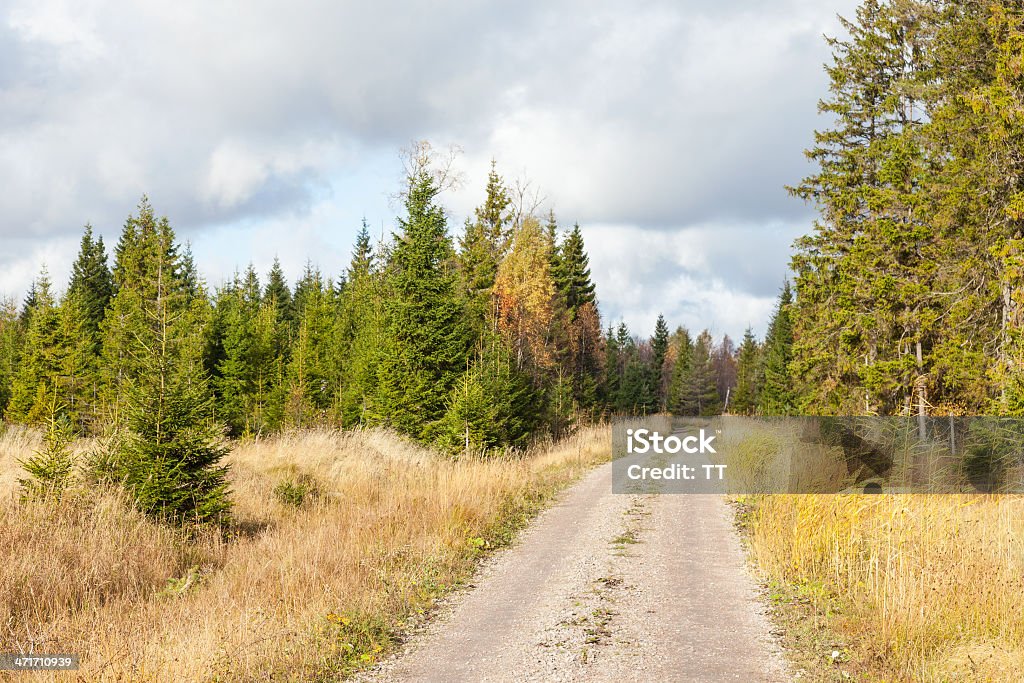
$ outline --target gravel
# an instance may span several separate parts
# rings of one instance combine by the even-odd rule
[[[423,633],[414,636],[401,652],[358,679],[364,683],[404,681],[616,681],[738,681],[772,683],[790,679],[748,570],[728,507],[720,497],[709,495],[612,495],[610,466],[605,464],[570,489],[524,533],[514,547],[496,555],[482,569],[473,588],[455,596]]]

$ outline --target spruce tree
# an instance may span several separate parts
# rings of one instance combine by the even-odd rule
[[[100,471],[124,487],[141,510],[156,518],[178,524],[206,523],[223,519],[230,508],[226,480],[226,467],[220,463],[227,450],[220,442],[220,432],[213,419],[213,399],[206,378],[199,341],[206,313],[194,296],[199,285],[182,266],[174,234],[166,218],[157,220],[147,202],[142,202],[139,217],[130,217],[118,251],[118,290],[111,307],[116,324],[106,328],[119,354],[121,389],[118,394],[120,437],[108,458],[99,464]]]
[[[468,455],[480,453],[497,445],[498,440],[493,428],[495,420],[495,407],[487,393],[486,383],[475,369],[464,373],[456,383],[448,400],[446,411],[435,432],[438,444],[450,452]]]
[[[552,336],[559,348],[559,361],[571,377],[574,398],[579,406],[591,407],[597,399],[599,378],[601,373],[601,351],[602,341],[600,316],[597,306],[594,286],[590,279],[589,262],[578,223],[560,245],[557,240],[558,227],[553,211],[549,213],[546,231],[549,253],[550,270],[556,286],[556,313],[552,330]]]
[[[387,266],[387,297],[384,303],[385,321],[374,406],[375,420],[418,438],[429,439],[436,422],[444,415],[447,400],[460,374],[465,370],[469,339],[458,292],[455,274],[450,267],[454,251],[448,234],[444,211],[437,201],[439,186],[424,161],[410,173],[406,195],[406,217],[400,220],[400,229]]]
[[[550,270],[557,283],[558,274],[561,272],[561,246],[559,242],[559,228],[554,210],[550,208],[544,228],[550,251]]]
[[[181,277],[181,262],[173,231],[166,218],[157,218],[147,198],[143,197],[137,208],[137,215],[128,216],[115,251],[114,277],[115,293],[101,327],[103,336],[101,369],[103,378],[104,398],[112,418],[117,423],[125,389],[146,372],[145,355],[139,353],[139,348],[153,348],[152,329],[147,318],[146,305],[164,291],[175,294],[177,304],[183,309],[191,306],[188,284]],[[196,324],[188,333],[190,339],[203,332],[203,325]]]
[[[685,414],[700,416],[711,416],[719,413],[722,406],[718,388],[713,359],[713,338],[708,330],[704,330],[697,338],[693,346],[691,366],[688,381],[684,391],[684,397]]]
[[[502,447],[523,448],[531,434],[539,426],[541,398],[537,390],[532,387],[529,376],[517,369],[511,352],[497,336],[490,334],[482,342],[469,370],[457,381],[448,400],[446,412],[440,423],[437,433],[439,444],[456,453],[475,453]]]
[[[621,375],[619,370],[621,354],[618,344],[618,339],[613,328],[610,324],[604,335],[604,374],[600,394],[606,410],[617,411],[616,401],[621,383]]]
[[[293,323],[294,313],[292,301],[292,294],[282,269],[279,259],[275,257],[272,267],[268,275],[267,285],[264,294],[265,299],[273,302],[278,320],[282,322]]]
[[[459,244],[458,261],[461,287],[466,300],[467,317],[473,328],[473,335],[476,339],[482,334],[487,323],[492,316],[491,305],[491,296],[498,267],[498,262],[494,249],[487,239],[484,227],[481,223],[467,220]]]
[[[202,373],[188,372],[188,366],[177,354],[173,339],[175,322],[161,306],[149,309],[158,316],[156,326],[166,329],[155,332],[158,347],[144,357],[143,367],[150,373],[146,379],[139,377],[131,379],[125,393],[123,413],[125,431],[109,469],[110,476],[125,488],[142,511],[158,519],[180,525],[224,521],[231,508],[226,477],[228,468],[220,462],[228,449],[220,443],[218,432],[211,421],[213,401]]]
[[[294,312],[293,307],[292,294],[281,267],[279,260],[275,257],[263,295],[263,308],[269,310],[272,314],[268,320],[265,312],[258,320],[258,334],[265,334],[269,331],[272,336],[272,345],[273,373],[269,380],[269,394],[266,404],[266,425],[272,429],[279,428],[284,422],[284,411],[286,400],[286,369],[290,359]]]
[[[512,202],[503,180],[496,170],[496,163],[492,161],[484,203],[474,210],[475,221],[467,219],[459,245],[458,261],[461,284],[466,300],[466,315],[470,322],[472,338],[479,338],[488,322],[492,322],[491,297],[499,265],[510,248],[513,229]]]
[[[485,200],[483,205],[475,209],[476,223],[481,226],[484,239],[491,249],[494,261],[498,262],[502,259],[509,248],[513,225],[512,200],[502,177],[496,171],[496,161],[492,160],[486,190]]]
[[[335,337],[335,306],[331,284],[323,281],[319,270],[311,270],[303,279],[301,302],[303,306],[287,371],[287,385],[285,413],[286,424],[293,427],[300,427],[327,423],[334,400],[336,383],[334,360],[332,354]]]
[[[323,275],[318,268],[313,265],[312,261],[307,260],[303,272],[294,289],[292,300],[292,310],[291,314],[293,329],[297,329],[306,308],[307,302],[311,295],[320,296],[323,292]]]
[[[261,296],[259,280],[251,265],[241,279],[236,275],[234,282],[219,292],[210,327],[216,329],[217,350],[212,382],[217,400],[218,417],[228,425],[231,435],[260,433],[271,426],[273,410],[270,406],[274,399],[277,382],[278,359],[275,351],[276,325],[276,307],[272,301],[264,302]]]
[[[938,332],[938,340],[922,345],[923,363],[910,362],[917,390],[909,410],[924,413],[933,405],[943,412],[1020,413],[1021,378],[1024,373],[1024,296],[1024,195],[1021,184],[1023,125],[1019,59],[1024,39],[1019,2],[1004,1],[988,3],[969,2],[945,5],[936,31],[933,54],[934,102],[924,134],[932,153],[933,168],[927,185],[929,218],[939,234],[933,260],[936,282],[921,294],[935,312],[930,327]]]
[[[47,411],[57,392],[57,384],[61,375],[61,331],[59,311],[51,291],[50,280],[45,268],[33,283],[23,319],[28,321],[25,337],[24,346],[11,387],[11,396],[7,412],[9,418],[14,421],[42,425],[47,416]]]
[[[190,242],[186,242],[183,247],[178,260],[177,273],[179,282],[178,286],[185,296],[186,305],[192,305],[196,300],[205,296],[205,286],[195,262]]]
[[[22,343],[24,334],[17,306],[13,299],[0,299],[0,419],[4,418],[11,398],[12,383],[17,372]]]
[[[30,458],[19,462],[28,476],[19,479],[22,499],[59,499],[71,481],[75,464],[71,451],[74,434],[70,420],[54,394],[51,399],[43,448],[34,452]]]
[[[614,378],[611,384],[613,391],[610,396],[611,409],[618,414],[645,415],[655,410],[655,393],[650,370],[650,349],[647,343],[638,344],[636,339],[630,333],[628,327],[623,321],[613,332],[610,328],[606,344],[612,355],[608,358],[609,366],[606,371]]]
[[[62,420],[66,418],[73,429],[84,430],[93,422],[96,386],[96,363],[92,340],[85,328],[87,322],[80,293],[71,290],[58,305],[53,299],[49,278],[44,269],[34,285],[33,308],[28,318],[30,323],[25,333],[23,353],[19,355],[11,380],[8,418],[31,424],[46,424],[51,419],[50,408],[55,404],[60,406]]]
[[[372,248],[368,229],[365,223],[358,236],[347,274],[347,285],[339,300],[339,308],[334,334],[337,390],[335,400],[335,414],[343,426],[363,425],[373,412],[372,408],[377,382],[377,368],[380,358],[383,322],[383,285],[377,257]]]
[[[760,360],[761,350],[751,328],[747,327],[738,352],[736,371],[737,378],[735,391],[730,402],[730,413],[738,415],[751,415],[756,411],[759,401],[760,388],[759,381]]]
[[[679,326],[674,334],[672,342],[674,353],[674,359],[668,393],[668,409],[675,415],[688,415],[689,407],[687,393],[693,365],[693,345],[691,337],[687,329]]]
[[[655,393],[649,363],[645,362],[641,348],[633,339],[623,346],[624,365],[617,403],[618,412],[634,415],[647,415],[655,410]]]
[[[814,234],[799,241],[793,261],[799,295],[794,318],[799,343],[794,352],[803,391],[818,413],[898,412],[916,389],[917,377],[926,373],[940,310],[933,295],[936,258],[935,222],[928,213],[926,188],[932,165],[922,127],[929,116],[928,103],[921,98],[930,89],[931,67],[926,56],[932,36],[933,3],[910,0],[867,0],[858,8],[855,20],[842,20],[849,38],[829,40],[835,58],[828,68],[831,94],[820,105],[820,111],[830,114],[831,127],[815,134],[815,144],[806,154],[819,168],[791,192],[817,206],[822,214]],[[907,350],[919,345],[923,353],[922,368]]]
[[[272,301],[263,301],[251,324],[253,339],[249,346],[249,360],[251,364],[249,391],[249,409],[247,430],[257,434],[279,429],[283,423],[285,398],[285,372],[284,359],[277,350],[277,341],[283,331],[277,319],[277,312]]]
[[[93,430],[98,429],[101,416],[100,398],[102,386],[100,367],[103,337],[102,324],[113,295],[114,283],[102,237],[93,238],[92,226],[87,224],[80,245],[79,253],[73,266],[68,290],[61,304],[62,329],[65,338],[64,373],[69,386],[65,399],[78,427]]]
[[[220,402],[220,391],[217,387],[220,370],[219,369],[225,358],[224,342],[230,324],[229,319],[236,303],[235,285],[237,280],[237,272],[232,281],[224,283],[221,287],[215,288],[209,324],[205,328],[204,350],[203,354],[204,366]]]
[[[108,265],[107,256],[102,237],[93,238],[92,226],[87,224],[80,245],[79,253],[73,265],[68,292],[79,297],[84,327],[94,347],[92,352],[99,356],[101,340],[100,327],[113,294],[114,285],[113,276]]]
[[[37,304],[37,298],[36,283],[34,279],[31,283],[19,313],[19,322],[23,328],[27,329],[31,321],[31,315]]]
[[[635,354],[635,341],[624,321],[620,321],[619,325],[615,328],[613,337],[616,354],[614,370],[617,376],[616,391],[611,398],[616,412],[623,413],[628,412],[637,401],[637,383],[635,379],[636,375],[627,382],[627,369]],[[609,329],[609,334],[613,333]]]
[[[58,374],[53,383],[54,390],[65,407],[69,425],[78,431],[97,433],[101,427],[99,357],[97,353],[96,338],[89,326],[89,302],[81,290],[71,289],[66,293],[57,310],[58,326],[55,351]]]
[[[558,269],[554,274],[557,288],[569,312],[570,321],[574,320],[580,308],[586,304],[595,301],[595,287],[591,280],[588,257],[579,224],[576,223],[559,248]]]
[[[764,346],[763,376],[759,402],[759,413],[766,415],[788,415],[793,413],[797,408],[790,368],[793,356],[793,328],[791,318],[791,309],[793,302],[792,291],[787,280],[782,290],[775,313],[770,323]]]
[[[668,327],[663,315],[659,314],[656,323],[654,335],[651,340],[651,345],[653,353],[651,367],[651,380],[656,392],[656,402],[659,411],[664,411],[667,407],[667,383],[664,376],[665,363],[668,352],[670,340],[670,335]]]

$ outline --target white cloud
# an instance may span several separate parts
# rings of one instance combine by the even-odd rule
[[[599,291],[607,324],[624,320],[633,332],[642,336],[651,335],[658,313],[664,314],[671,324],[681,324],[696,332],[706,327],[719,334],[726,333],[737,337],[749,326],[762,335],[775,305],[777,293],[788,273],[786,254],[790,239],[799,233],[799,226],[779,224],[768,226],[736,224],[732,225],[701,225],[673,230],[649,230],[626,225],[598,225],[584,228],[584,237],[589,249],[591,266],[595,279],[603,285]]]
[[[554,205],[563,223],[618,225],[623,236],[643,232],[663,245],[743,225],[755,234],[807,222],[807,211],[781,189],[807,171],[800,150],[809,143],[824,80],[820,65],[829,55],[820,33],[836,30],[835,12],[851,13],[853,0],[829,8],[811,0],[781,0],[777,3],[647,0],[626,4],[589,0],[505,4],[419,1],[367,3],[176,0],[128,4],[98,0],[11,0],[0,14],[0,208],[0,287],[22,289],[31,277],[20,264],[49,240],[70,238],[88,221],[111,236],[144,192],[198,246],[232,233],[235,245],[280,241],[272,250],[316,254],[325,233],[342,230],[327,241],[347,244],[358,223],[351,216],[375,208],[372,223],[393,217],[379,210],[380,196],[396,190],[398,147],[417,137],[464,145],[471,184],[449,200],[455,215],[466,215],[478,200],[492,155],[510,178],[526,173]],[[611,231],[594,229],[588,238],[601,297],[619,313],[644,317],[659,296],[693,297],[694,316],[716,316],[722,308],[738,311],[723,321],[755,316],[758,301],[775,295],[764,276],[748,287],[743,271],[719,278],[698,269],[687,271],[695,284],[674,284],[671,271],[656,282],[603,264],[600,254],[622,241]],[[776,271],[784,272],[788,240],[770,249]],[[707,262],[716,261],[716,241],[690,243]],[[322,223],[331,212],[345,222],[330,229]],[[345,200],[353,205],[326,210],[323,204]],[[381,171],[384,157],[392,159],[394,173]],[[721,291],[716,304],[699,293]],[[619,303],[620,290],[640,293]],[[374,196],[363,203],[352,188]]]
[[[29,41],[39,41],[61,49],[61,56],[69,58],[62,66],[73,67],[72,57],[77,62],[98,58],[105,52],[105,45],[98,35],[92,22],[78,12],[86,3],[72,3],[59,0],[54,2],[24,4],[16,6],[10,11],[8,23],[11,28],[19,32]]]
[[[23,240],[10,240],[9,244],[14,248],[0,272],[0,298],[13,297],[20,304],[31,282],[36,279],[44,268],[47,272],[56,291],[63,291],[67,284],[79,242],[78,238],[66,237],[42,242],[31,242]]]

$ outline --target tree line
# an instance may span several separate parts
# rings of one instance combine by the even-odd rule
[[[663,316],[658,316],[653,335],[646,341],[632,336],[624,323],[608,328],[604,337],[604,402],[611,413],[637,415],[668,413],[679,416],[750,415],[785,415],[791,410],[793,403],[792,388],[787,368],[792,356],[793,341],[790,314],[793,290],[785,282],[763,342],[759,342],[749,326],[738,347],[727,333],[717,342],[707,328],[694,337],[687,328],[681,326],[671,333]]]
[[[427,145],[413,149],[403,194],[404,210],[390,241],[372,242],[365,221],[344,274],[332,280],[310,264],[292,288],[276,259],[264,282],[252,266],[209,292],[188,249],[145,197],[125,223],[111,255],[90,226],[86,226],[66,291],[58,296],[44,268],[20,306],[8,300],[0,310],[0,410],[6,421],[47,426],[47,448],[25,464],[37,481],[26,480],[28,490],[68,475],[67,445],[72,434],[100,435],[103,445],[87,464],[88,476],[124,486],[147,513],[180,522],[223,516],[228,509],[223,436],[244,437],[313,426],[348,428],[384,426],[455,453],[522,447],[538,435],[561,436],[579,423],[617,414],[755,412],[779,405],[772,367],[785,361],[787,308],[780,306],[765,344],[759,344],[749,329],[738,350],[728,336],[716,344],[707,330],[694,337],[682,327],[672,333],[661,315],[650,339],[632,335],[624,322],[603,332],[581,227],[561,229],[552,211],[540,218],[516,204],[514,194],[492,165],[484,200],[453,239],[439,198],[446,181]]]
[[[979,414],[1016,415],[1024,413],[1024,47],[1024,4],[1016,0],[868,0],[844,24],[848,37],[831,39],[830,92],[819,108],[830,116],[830,125],[818,133],[807,155],[817,170],[790,191],[820,210],[814,232],[797,243],[792,265],[795,272],[795,299],[791,306],[795,342],[788,370],[794,391],[794,411],[831,414],[934,415]]]

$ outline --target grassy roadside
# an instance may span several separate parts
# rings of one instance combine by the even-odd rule
[[[518,458],[450,460],[384,432],[304,432],[236,446],[230,457],[236,519],[232,532],[189,539],[138,516],[112,494],[74,493],[58,505],[18,505],[10,489],[17,458],[29,455],[33,437],[17,430],[0,440],[0,529],[0,619],[8,626],[0,635],[0,651],[16,651],[30,645],[38,652],[80,653],[84,666],[76,680],[286,680],[329,681],[370,665],[389,652],[405,631],[431,611],[437,599],[466,581],[487,551],[507,543],[556,493],[608,456],[608,429],[593,428]],[[24,680],[48,680],[48,675],[26,674]]]
[[[1020,681],[1024,664],[1024,498],[1008,496],[846,495],[777,495],[740,498],[738,516],[750,554],[765,583],[767,596],[795,672],[806,681],[927,681]]]

